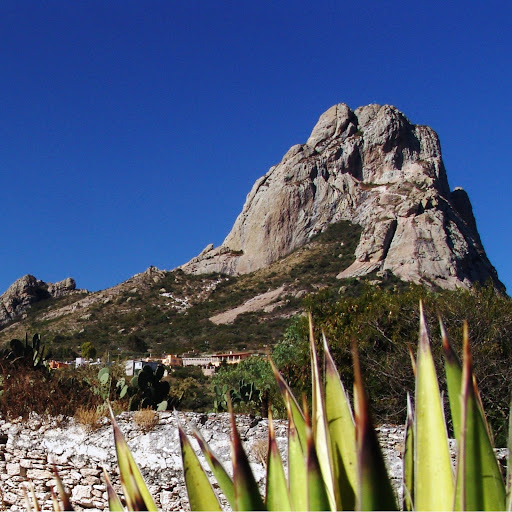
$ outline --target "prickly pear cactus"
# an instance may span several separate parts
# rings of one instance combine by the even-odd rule
[[[130,385],[132,394],[129,405],[130,410],[137,410],[141,408],[152,408],[156,410],[166,410],[177,406],[180,399],[169,399],[170,386],[169,382],[160,380],[164,377],[165,367],[160,364],[154,372],[149,365],[145,365],[139,373],[131,379]],[[129,394],[130,389],[126,390]]]

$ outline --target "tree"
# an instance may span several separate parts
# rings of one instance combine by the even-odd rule
[[[494,430],[497,444],[504,444],[512,383],[509,377],[512,354],[510,341],[512,337],[512,299],[496,292],[491,284],[484,286],[476,285],[470,290],[434,290],[411,284],[404,288],[379,286],[367,284],[354,297],[346,293],[334,295],[328,290],[310,296],[306,303],[312,313],[318,340],[324,331],[339,371],[349,390],[353,375],[351,345],[356,341],[365,382],[369,395],[373,400],[373,410],[378,421],[400,423],[404,420],[405,412],[403,405],[407,391],[414,393],[414,381],[411,370],[409,348],[417,344],[419,317],[419,302],[422,301],[430,330],[433,352],[437,363],[441,366],[441,339],[438,318],[438,314],[447,329],[449,339],[461,353],[462,328],[464,321],[468,322],[471,348],[476,370],[476,376],[490,423]]]
[[[292,319],[291,323],[284,333],[283,340],[276,344],[272,352],[272,359],[282,375],[294,392],[295,396],[302,396],[302,394],[307,394],[311,386],[310,354],[309,345],[309,326],[307,317],[303,314]]]
[[[127,336],[126,345],[127,349],[133,352],[138,353],[146,353],[148,350],[148,346],[145,340],[136,334],[134,333]]]
[[[92,343],[87,341],[87,342],[82,343],[81,348],[81,356],[85,359],[95,359],[95,358],[97,354],[97,350],[93,345]]]

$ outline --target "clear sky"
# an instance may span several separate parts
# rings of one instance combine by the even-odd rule
[[[49,283],[73,276],[79,287],[96,290],[115,285],[152,265],[169,270],[195,256],[210,242],[219,245],[228,233],[254,181],[277,163],[292,144],[305,142],[321,113],[334,104],[344,102],[354,109],[367,103],[395,104],[413,123],[431,125],[439,134],[451,188],[461,186],[468,191],[486,252],[510,292],[512,287],[511,191],[511,99],[512,1],[406,1],[396,0],[338,1],[105,0],[1,0],[0,5],[0,293],[27,272]]]

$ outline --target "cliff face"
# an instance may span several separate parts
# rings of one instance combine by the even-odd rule
[[[198,256],[182,267],[184,271],[195,274],[217,272],[235,275],[250,272],[266,266],[306,243],[312,236],[324,230],[330,223],[345,220],[361,225],[362,233],[356,252],[356,260],[350,267],[340,270],[339,277],[361,276],[376,270],[389,271],[404,280],[431,284],[450,289],[492,279],[496,287],[504,289],[483,249],[467,194],[460,187],[450,192],[437,135],[431,128],[413,124],[393,106],[367,105],[353,111],[344,103],[332,107],[321,116],[306,143],[293,146],[284,156],[281,162],[256,181],[232,229],[220,247],[209,246]]]
[[[68,278],[57,283],[46,283],[37,279],[31,275],[26,275],[13,283],[0,297],[0,327],[4,326],[17,316],[21,314],[31,305],[39,301],[51,298],[57,298],[74,292],[76,288],[76,284],[74,279]]]

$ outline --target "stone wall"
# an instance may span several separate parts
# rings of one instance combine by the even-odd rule
[[[43,510],[52,510],[51,491],[55,484],[52,468],[53,463],[71,496],[72,502],[77,510],[91,509],[108,510],[107,497],[103,474],[103,467],[107,471],[116,490],[121,494],[111,425],[106,418],[99,429],[89,432],[72,419],[44,419],[33,415],[27,422],[19,420],[10,422],[0,419],[0,472],[2,497],[5,509],[17,510],[26,508],[23,491],[32,485]],[[182,474],[180,452],[177,428],[177,419],[172,412],[159,413],[159,424],[150,432],[142,432],[134,422],[132,413],[122,413],[117,419],[159,509],[166,511],[188,509],[188,502]],[[179,420],[188,429],[191,424],[198,427],[213,450],[230,472],[230,433],[229,418],[227,414],[207,414],[179,413]],[[263,485],[265,474],[264,459],[266,455],[267,435],[267,419],[237,416],[237,424],[257,480]],[[390,470],[398,487],[401,471],[402,429],[391,427],[380,427],[379,432]],[[284,456],[286,449],[286,422],[276,421],[276,433],[279,445]]]

